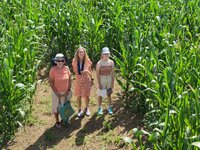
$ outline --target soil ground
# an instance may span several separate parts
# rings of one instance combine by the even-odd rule
[[[28,121],[28,125],[20,129],[16,134],[14,140],[8,143],[7,147],[4,149],[13,150],[44,150],[48,149],[61,150],[116,150],[131,149],[131,147],[123,143],[122,137],[126,136],[131,137],[133,136],[132,129],[136,127],[140,128],[141,124],[141,118],[137,116],[132,114],[123,107],[122,101],[117,95],[117,93],[120,93],[120,86],[116,84],[114,92],[112,96],[113,102],[113,110],[114,114],[111,116],[106,112],[107,104],[107,99],[103,100],[104,115],[100,116],[96,114],[98,108],[97,101],[97,83],[95,82],[92,89],[92,93],[90,102],[90,106],[91,116],[87,117],[79,118],[76,116],[77,110],[77,105],[75,96],[71,99],[72,105],[76,112],[74,116],[71,118],[71,122],[68,128],[63,126],[60,130],[54,127],[55,121],[54,117],[51,114],[51,89],[48,82],[47,78],[38,80],[38,83],[36,92],[34,96],[33,107],[33,111],[31,116]],[[84,100],[82,103],[82,108],[84,108]]]

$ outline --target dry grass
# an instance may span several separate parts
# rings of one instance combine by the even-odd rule
[[[91,116],[80,119],[75,116],[71,118],[71,123],[68,128],[64,127],[57,129],[53,127],[55,122],[54,117],[50,115],[51,107],[51,89],[46,79],[42,81],[44,82],[39,83],[34,98],[34,102],[32,116],[29,121],[29,125],[18,131],[14,140],[8,144],[7,149],[17,150],[20,149],[32,150],[45,149],[72,149],[78,150],[87,149],[91,150],[95,149],[99,150],[116,149],[131,149],[124,145],[121,139],[122,136],[131,136],[130,130],[135,127],[139,126],[140,122],[139,118],[131,115],[128,111],[124,110],[121,102],[115,94],[113,94],[113,105],[114,115],[112,116],[106,113],[107,102],[108,101],[104,100],[103,105],[105,112],[101,117],[96,115],[97,107],[97,103],[96,88],[97,86],[96,81],[92,91],[91,101],[90,104]],[[77,112],[77,106],[76,101],[74,96],[72,99],[72,105]],[[115,93],[120,92],[120,87],[116,83]]]

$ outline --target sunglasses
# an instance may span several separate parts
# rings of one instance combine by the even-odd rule
[[[58,60],[55,62],[64,62],[66,60]]]

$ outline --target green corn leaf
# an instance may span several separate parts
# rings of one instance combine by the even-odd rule
[[[123,137],[121,138],[125,141],[124,142],[131,144],[133,141],[131,138],[127,137]]]
[[[200,142],[193,142],[192,145],[197,147],[200,148]]]

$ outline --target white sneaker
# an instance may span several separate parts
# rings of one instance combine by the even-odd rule
[[[82,117],[83,115],[83,111],[81,110],[79,110],[77,115],[78,117]]]
[[[87,109],[86,107],[85,112],[85,114],[88,116],[92,115],[91,114],[88,107]]]

